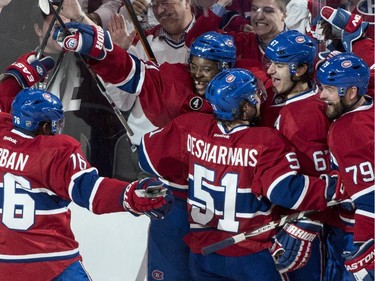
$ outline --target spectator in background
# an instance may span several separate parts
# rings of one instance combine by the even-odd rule
[[[93,22],[103,27],[103,28],[107,28],[112,15],[118,11],[123,4],[122,0],[79,0],[82,9]]]
[[[186,34],[191,28],[195,21],[191,8],[189,0],[176,1],[167,3],[163,0],[151,1],[151,6],[158,24],[151,29],[145,31],[146,38],[155,56],[156,61],[161,64],[165,62],[172,63],[186,63],[187,51],[184,47]],[[112,24],[108,27],[113,41],[122,47],[128,50],[128,52],[135,55],[139,58],[146,61],[150,59],[143,46],[138,35],[129,47],[129,44],[132,40],[132,36],[129,36],[127,27],[123,17],[119,15],[114,15],[112,19]],[[122,29],[122,32],[117,33],[117,29]],[[123,41],[128,42],[123,45]]]
[[[255,59],[259,61],[259,63],[265,64],[264,59],[264,51],[268,43],[278,34],[287,28],[285,24],[286,12],[286,6],[290,0],[253,0],[252,2],[250,16],[251,24],[253,32],[245,32],[233,33],[229,32],[235,39],[237,50],[237,59]],[[201,34],[208,31],[217,30],[220,24],[221,19],[225,12],[225,7],[230,4],[230,0],[220,0],[212,5],[207,16],[204,15],[199,18],[196,23],[186,36],[186,45],[189,47],[194,39]]]

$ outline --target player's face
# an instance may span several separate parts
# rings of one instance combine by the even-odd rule
[[[192,79],[194,89],[196,94],[204,98],[206,88],[208,84],[211,80],[219,71],[218,63],[214,61],[201,58],[200,57],[192,56],[190,64],[189,63],[191,77]]]
[[[320,99],[324,101],[326,104],[326,116],[331,119],[336,119],[343,114],[344,110],[343,104],[341,103],[341,99],[338,94],[338,88],[334,86],[322,85],[322,89],[320,95]]]
[[[267,74],[271,75],[273,87],[276,94],[283,94],[288,92],[292,89],[293,85],[293,83],[291,79],[290,69],[288,64],[282,63],[271,62],[267,70]]]
[[[253,0],[252,2],[250,15],[251,19],[251,23],[253,30],[265,43],[269,43],[272,39],[284,29],[284,23],[285,13],[281,10],[277,4],[277,0]]]

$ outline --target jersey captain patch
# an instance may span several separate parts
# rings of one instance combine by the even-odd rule
[[[191,109],[196,111],[200,110],[203,104],[203,99],[201,97],[197,96],[191,99],[189,104]]]

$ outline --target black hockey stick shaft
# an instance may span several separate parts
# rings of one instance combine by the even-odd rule
[[[95,81],[98,87],[101,92],[105,97],[111,106],[117,117],[125,129],[127,133],[129,136],[133,136],[134,134],[132,130],[128,124],[120,109],[116,106],[114,102],[108,93],[105,87],[102,82],[96,74],[91,68],[81,55],[79,53],[79,57],[88,70],[91,75]],[[62,20],[60,16],[57,12],[52,6],[52,2],[49,2],[51,10],[52,10],[64,31],[65,33],[70,34],[70,33],[64,22]]]
[[[46,33],[37,51],[36,56],[37,59],[40,59],[48,42],[48,40],[50,36],[50,34],[57,18],[56,16],[57,13],[57,16],[62,7],[63,2],[61,1],[58,5],[56,10],[56,15],[55,13],[54,12],[53,17],[49,25]]]
[[[304,218],[312,214],[319,212],[319,210],[306,210],[308,211],[303,211],[285,216],[278,220],[270,222],[262,226],[250,231],[241,233],[217,242],[202,248],[202,254],[207,255],[230,246],[236,244],[245,240],[248,238],[258,235],[283,226],[288,223],[292,223]],[[350,202],[350,200],[345,200],[341,201],[331,201],[327,203],[328,207],[334,206],[346,202]]]
[[[130,16],[135,28],[138,33],[140,37],[141,42],[148,57],[151,62],[157,63],[157,61],[151,47],[148,42],[143,29],[140,24],[137,18],[137,16],[131,3],[130,0],[123,0],[123,2]]]
[[[304,211],[285,216],[278,220],[269,222],[268,224],[262,226],[250,231],[238,234],[202,248],[202,254],[207,255],[222,249],[246,240],[247,238],[255,236],[283,226],[288,223],[294,222],[309,215],[319,211],[313,210],[308,211]]]

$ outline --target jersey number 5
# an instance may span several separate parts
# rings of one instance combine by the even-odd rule
[[[194,197],[204,202],[204,206],[197,207],[193,205],[191,212],[191,216],[194,221],[203,225],[206,224],[214,218],[215,208],[214,200],[210,194],[210,193],[202,189],[202,186],[210,187],[211,186],[213,190],[225,192],[223,211],[223,218],[218,220],[217,228],[221,230],[233,232],[238,232],[239,222],[235,220],[235,209],[233,205],[236,201],[238,180],[238,174],[228,173],[223,176],[220,181],[221,186],[214,186],[209,182],[214,182],[215,178],[215,171],[211,170],[196,164],[194,166]],[[205,211],[201,212],[203,208]]]

